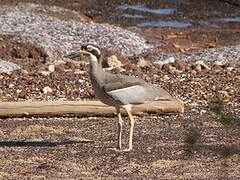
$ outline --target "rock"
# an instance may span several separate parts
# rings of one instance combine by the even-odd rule
[[[167,80],[166,81],[170,80],[170,77],[168,75],[164,75],[163,78],[163,80]]]
[[[55,66],[53,64],[49,64],[51,65],[48,65],[47,70],[50,72],[54,72],[55,70]]]
[[[107,58],[107,66],[110,67],[115,67],[113,68],[117,67],[120,67],[122,65],[121,61],[119,61],[117,57],[114,55],[113,55]]]
[[[196,62],[195,63],[195,69],[199,72],[201,72],[203,70],[210,70],[209,66],[203,61],[198,61]]]
[[[224,65],[226,67],[230,67],[235,68],[236,66],[236,62],[232,62],[234,61],[230,62],[229,62]]]
[[[227,63],[223,66],[223,67],[230,71],[232,71],[236,66],[236,62],[229,62]]]
[[[169,72],[173,70],[175,68],[170,64],[165,64],[162,66],[162,70]]]
[[[138,59],[136,64],[141,67],[143,67],[150,66],[150,62],[145,60],[144,58],[140,58]]]
[[[47,86],[43,88],[42,91],[44,94],[51,93],[54,91],[48,86]]]
[[[207,111],[202,109],[201,111],[200,109],[200,115],[206,114],[207,112]]]
[[[173,57],[169,57],[171,58],[168,58],[162,61],[156,61],[153,63],[161,69],[163,68],[163,65],[169,64],[173,64],[175,62],[175,58]]]
[[[202,70],[202,66],[199,64],[198,63],[195,67],[195,69],[197,72],[201,72]]]
[[[169,57],[171,58],[167,58],[166,60],[163,61],[167,64],[174,63],[175,62],[175,58],[173,57]]]
[[[197,72],[196,70],[192,70],[191,72],[194,76],[195,74],[196,76]]]
[[[223,66],[225,64],[224,61],[216,61],[212,64],[215,66]]]
[[[202,98],[203,97],[206,101],[207,100],[209,99],[209,95],[207,94],[203,94]]]
[[[218,91],[218,96],[221,97],[226,98],[226,99],[230,98],[230,97],[227,91],[226,91],[220,90],[222,91]]]
[[[26,70],[22,69],[21,72],[22,75],[28,75],[30,73]]]
[[[14,84],[8,84],[10,85],[7,87],[12,88],[14,87]]]
[[[49,76],[50,74],[50,72],[48,71],[39,71],[38,73],[43,76]]]
[[[174,64],[177,69],[183,71],[187,71],[185,70],[189,69],[189,67],[187,63],[181,60],[175,60],[175,64]]]

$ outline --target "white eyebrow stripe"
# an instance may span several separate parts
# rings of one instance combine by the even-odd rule
[[[97,48],[91,45],[88,45],[87,48],[91,48],[97,51],[99,55],[100,54],[101,54],[100,50]]]

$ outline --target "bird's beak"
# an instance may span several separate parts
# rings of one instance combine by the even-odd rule
[[[79,50],[78,50],[69,54],[64,56],[66,58],[74,59],[75,58],[80,56],[90,54],[86,51],[81,49]]]

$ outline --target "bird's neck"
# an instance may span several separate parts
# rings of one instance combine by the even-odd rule
[[[101,77],[103,74],[103,70],[101,60],[97,59],[96,56],[90,55],[90,64],[89,71],[91,78],[91,80],[95,79],[97,81],[101,81]]]

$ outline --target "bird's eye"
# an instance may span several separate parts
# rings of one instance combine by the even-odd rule
[[[92,47],[88,47],[87,50],[88,51],[90,52],[94,50],[93,49]]]

